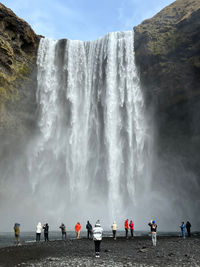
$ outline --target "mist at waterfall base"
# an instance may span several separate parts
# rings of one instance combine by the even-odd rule
[[[87,219],[94,224],[96,220],[100,219],[104,228],[108,230],[115,219],[120,229],[123,229],[124,219],[129,218],[134,220],[136,230],[148,230],[147,222],[153,218],[157,221],[161,230],[176,230],[182,220],[192,220],[197,224],[196,215],[198,203],[194,206],[198,189],[195,174],[190,183],[190,194],[185,208],[184,202],[188,191],[187,179],[174,189],[172,176],[191,177],[182,165],[178,166],[169,155],[165,154],[160,159],[156,155],[157,150],[154,129],[155,122],[152,117],[151,108],[145,107],[143,93],[141,88],[134,57],[134,39],[133,32],[114,32],[92,42],[73,41],[65,39],[56,41],[45,38],[41,39],[37,59],[38,75],[37,73],[38,85],[36,95],[38,107],[37,112],[37,128],[33,134],[32,138],[8,148],[9,142],[0,145],[7,148],[1,152],[1,181],[0,198],[2,230],[8,231],[12,229],[14,222],[20,222],[23,230],[34,230],[38,221],[49,223],[51,229],[58,229],[61,222],[65,223],[68,230],[73,230],[76,222],[80,221],[84,229]]]

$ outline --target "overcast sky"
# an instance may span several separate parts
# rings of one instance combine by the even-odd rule
[[[108,32],[130,30],[135,26],[141,23],[145,19],[150,18],[166,6],[175,1],[171,0],[53,0],[7,0],[2,2],[3,4],[10,8],[20,17],[27,21],[32,27],[36,33],[55,39],[66,38],[84,40],[94,40],[104,35]]]

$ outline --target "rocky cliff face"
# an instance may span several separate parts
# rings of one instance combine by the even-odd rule
[[[30,130],[30,126],[34,123],[35,105],[35,90],[36,86],[35,67],[37,51],[40,37],[36,35],[28,24],[24,21],[16,16],[11,10],[0,4],[0,135],[20,135]]]
[[[200,117],[199,111],[200,103],[200,11],[200,0],[177,0],[172,4],[165,8],[151,19],[145,21],[141,24],[134,28],[135,32],[135,45],[136,61],[139,68],[141,79],[146,95],[147,103],[153,103],[155,110],[155,115],[158,122],[159,130],[159,136],[169,134],[174,130],[174,134],[179,135],[176,133],[192,135],[200,133],[200,127],[199,123]]]
[[[135,46],[136,60],[139,70],[141,78],[141,82],[146,96],[147,106],[154,108],[154,121],[157,133],[155,140],[156,155],[154,165],[154,189],[160,192],[173,202],[175,208],[178,204],[181,209],[182,203],[180,202],[181,196],[184,200],[188,210],[198,206],[198,197],[200,189],[200,173],[199,169],[200,155],[200,51],[200,0],[177,0],[150,19],[146,20],[141,24],[134,28],[135,34]],[[170,196],[170,192],[176,192],[176,194]]]
[[[135,44],[136,60],[140,69],[141,79],[144,86],[147,90],[147,94],[157,100],[160,109],[165,109],[169,106],[176,105],[200,94],[200,19],[200,0],[178,0],[164,9],[151,19],[145,21],[141,24],[134,28],[135,32]]]

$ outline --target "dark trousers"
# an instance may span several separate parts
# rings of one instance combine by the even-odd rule
[[[95,248],[95,253],[98,254],[100,253],[100,248],[101,240],[94,240]]]
[[[125,228],[126,234],[126,238],[128,238],[128,230],[129,229]]]
[[[66,240],[66,232],[62,232],[62,240]]]
[[[133,237],[133,229],[129,230],[131,231],[131,237]]]
[[[87,236],[88,240],[90,238],[92,238],[92,231],[88,230],[87,232]]]
[[[191,233],[189,228],[187,228],[187,231],[188,237],[191,237]]]
[[[48,234],[49,233],[44,233],[44,236],[45,242],[48,241],[49,241]]]
[[[36,233],[36,241],[40,241],[41,233]]]
[[[116,230],[113,230],[113,238],[116,239]]]

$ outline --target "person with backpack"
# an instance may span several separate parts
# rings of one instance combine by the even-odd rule
[[[98,257],[96,258],[100,257],[100,247],[102,239],[103,229],[100,224],[100,222],[98,219],[97,221],[94,228],[93,229],[93,237],[95,248],[95,257]]]
[[[16,245],[20,245],[20,224],[19,223],[15,223],[14,226],[14,230],[15,238],[14,242]]]
[[[87,233],[87,237],[88,239],[92,238],[92,226],[88,220],[86,225]]]

